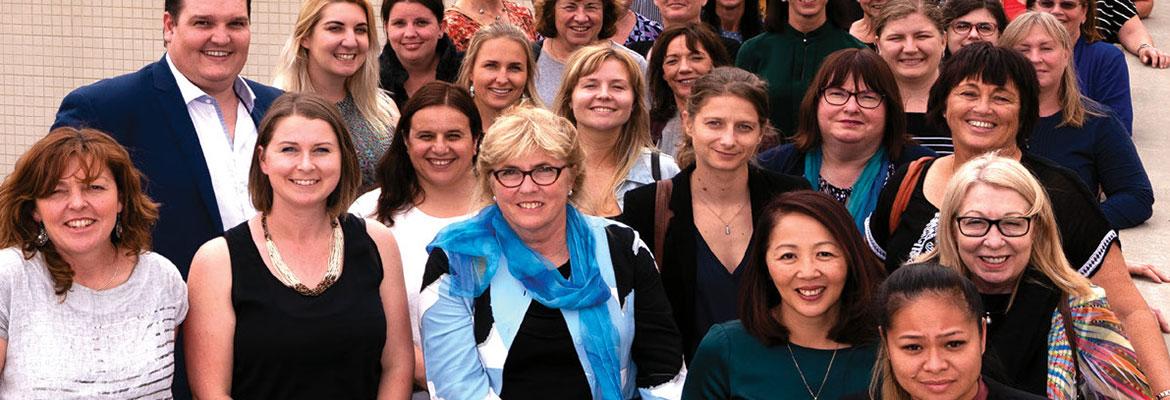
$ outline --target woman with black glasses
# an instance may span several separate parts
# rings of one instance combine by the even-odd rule
[[[866,217],[872,212],[888,176],[900,166],[920,157],[934,155],[933,151],[909,142],[901,99],[893,74],[881,57],[867,49],[846,49],[835,52],[825,60],[802,104],[798,128],[793,142],[764,152],[758,157],[761,165],[776,172],[803,177],[817,190],[829,195],[847,207],[857,227],[861,230]]]
[[[485,134],[477,161],[479,197],[492,203],[471,219],[447,226],[428,247],[430,254],[420,296],[422,341],[429,389],[434,398],[468,398],[653,399],[678,397],[684,374],[680,340],[651,254],[632,229],[608,220],[583,214],[574,205],[583,194],[584,154],[572,123],[543,109],[520,107],[500,117]]]
[[[997,0],[951,0],[944,3],[942,7],[943,21],[947,28],[946,36],[947,40],[947,54],[953,54],[963,47],[978,42],[984,41],[996,44],[1000,35],[1009,22],[1001,2]]]

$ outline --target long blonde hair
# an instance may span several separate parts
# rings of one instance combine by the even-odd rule
[[[573,92],[577,84],[582,77],[596,72],[605,61],[612,60],[619,62],[626,70],[630,88],[634,95],[631,113],[628,120],[622,127],[615,147],[612,151],[620,156],[618,166],[608,186],[610,192],[615,192],[634,165],[636,165],[643,150],[655,148],[649,133],[650,127],[649,114],[645,104],[645,83],[640,67],[634,59],[623,51],[616,49],[607,43],[605,44],[586,47],[573,53],[567,62],[562,81],[554,102],[554,113],[567,119],[576,126],[578,122],[571,106]]]
[[[497,22],[480,28],[471,39],[459,70],[458,76],[455,83],[465,88],[472,89],[471,75],[483,44],[489,40],[501,38],[510,40],[518,44],[524,49],[526,61],[526,81],[523,89],[521,102],[525,102],[538,107],[545,106],[535,90],[536,57],[532,47],[525,33],[514,25],[506,22]],[[485,124],[490,124],[490,121],[484,121]]]
[[[1078,128],[1082,126],[1086,117],[1091,116],[1098,117],[1103,115],[1096,103],[1084,96],[1080,90],[1074,64],[1072,60],[1074,42],[1062,24],[1051,13],[1031,11],[1020,15],[1006,27],[998,42],[1001,47],[1011,48],[1023,41],[1034,27],[1039,28],[1056,42],[1063,50],[1069,59],[1061,75],[1059,92],[1062,114],[1062,121],[1058,126],[1068,125]]]
[[[979,184],[1011,190],[1021,195],[1031,206],[1025,215],[1032,216],[1031,229],[1033,241],[1029,265],[1045,275],[1064,293],[1079,295],[1090,294],[1090,282],[1071,267],[1064,254],[1051,203],[1046,191],[1025,167],[1015,160],[989,153],[968,161],[957,171],[948,184],[939,215],[939,231],[936,250],[922,257],[928,259],[937,258],[940,264],[957,269],[968,277],[972,273],[960,258],[957,241],[958,232],[954,220],[958,215],[960,206],[972,188]]]
[[[379,64],[375,47],[379,42],[376,19],[372,7],[367,0],[306,0],[301,7],[293,33],[287,40],[281,53],[274,79],[274,86],[287,91],[315,92],[308,71],[309,51],[300,44],[312,34],[313,28],[320,22],[322,13],[326,6],[337,3],[355,4],[362,8],[366,17],[368,42],[371,47],[366,53],[364,62],[355,74],[346,79],[346,90],[353,99],[360,114],[368,121],[375,132],[389,137],[397,121],[398,108],[388,94],[379,88]]]

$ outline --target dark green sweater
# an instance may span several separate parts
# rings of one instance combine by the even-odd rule
[[[807,89],[824,59],[835,51],[847,48],[863,48],[867,47],[844,30],[835,27],[829,22],[808,33],[800,32],[790,26],[786,26],[783,32],[768,32],[744,42],[737,55],[736,66],[756,74],[767,82],[771,112],[770,118],[772,125],[781,130],[783,137],[791,137],[795,132],[800,103]]]

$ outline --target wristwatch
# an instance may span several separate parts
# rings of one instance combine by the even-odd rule
[[[1143,49],[1148,48],[1154,48],[1152,44],[1148,43],[1141,43],[1137,49],[1138,53],[1139,52]],[[1170,395],[1170,393],[1167,394]]]

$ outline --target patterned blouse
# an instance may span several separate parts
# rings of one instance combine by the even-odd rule
[[[482,25],[460,9],[452,7],[447,9],[444,13],[443,20],[446,25],[446,32],[460,52],[465,52],[471,39]],[[528,37],[529,41],[533,42],[537,40],[534,18],[532,12],[527,8],[507,0],[501,0],[503,5],[504,13],[508,21],[521,29]]]
[[[359,194],[377,187],[376,174],[379,161],[388,148],[391,138],[390,133],[395,128],[389,127],[389,132],[376,132],[370,123],[361,114],[352,97],[347,95],[346,98],[336,104],[349,132],[357,157],[362,177],[362,182]]]
[[[646,17],[641,14],[635,12],[636,22],[628,37],[623,45],[628,46],[635,42],[644,41],[654,41],[661,33],[664,29],[662,24]]]

